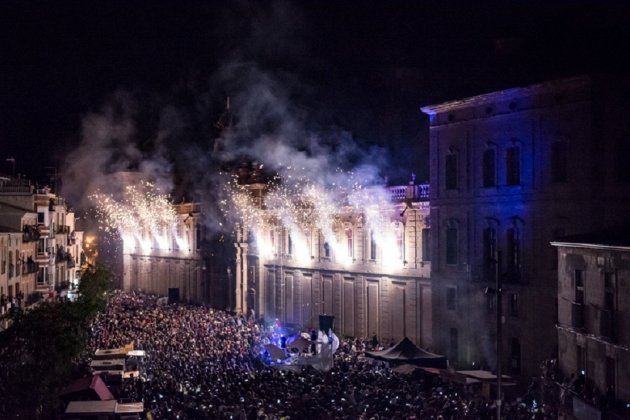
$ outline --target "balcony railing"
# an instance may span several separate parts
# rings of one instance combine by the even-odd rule
[[[423,201],[427,201],[429,198],[429,184],[413,184],[409,185],[394,186],[388,187],[390,194],[391,200],[395,202],[401,202],[407,199]]]
[[[64,225],[60,225],[62,226],[57,226],[56,234],[69,234],[70,232],[70,226]]]
[[[40,239],[40,233],[37,227],[38,226],[29,225],[25,225],[23,229],[23,242],[34,242]]]

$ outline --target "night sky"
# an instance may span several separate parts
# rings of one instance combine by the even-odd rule
[[[142,154],[164,147],[176,173],[186,166],[177,160],[177,151],[190,145],[207,150],[219,133],[215,125],[223,109],[226,98],[242,88],[244,68],[253,68],[281,92],[283,100],[310,130],[320,132],[341,131],[359,147],[378,145],[389,156],[389,182],[407,182],[410,172],[418,173],[418,181],[427,180],[427,122],[419,106],[552,78],[590,72],[624,72],[630,49],[630,6],[617,2],[524,2],[316,1],[290,2],[228,1],[180,2],[144,1],[62,2],[18,0],[0,3],[0,159],[0,172],[10,173],[13,167],[4,159],[15,157],[16,171],[41,180],[50,166],[62,173],[69,153],[81,141],[83,123],[87,115],[98,113],[120,93],[133,98],[132,110],[112,110],[131,114],[136,128],[130,139]],[[167,141],[156,142],[168,121],[174,121]],[[235,119],[246,107],[236,100],[234,107]],[[173,120],[164,117],[166,108],[178,116]]]

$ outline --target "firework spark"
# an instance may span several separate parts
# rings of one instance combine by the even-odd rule
[[[160,193],[156,186],[148,182],[142,182],[138,185],[131,185],[126,187],[121,198],[117,199],[110,195],[99,193],[94,194],[89,197],[96,205],[96,211],[101,229],[110,234],[119,234],[123,241],[124,249],[128,251],[138,248],[148,253],[151,249],[164,250],[189,250],[189,239],[186,234],[179,233],[179,221],[174,207],[168,196]]]
[[[283,176],[274,176],[263,185],[256,187],[264,190],[264,198],[258,198],[252,191],[252,185],[239,183],[238,175],[232,175],[226,182],[227,198],[220,203],[225,215],[232,218],[233,222],[247,226],[254,239],[260,256],[266,260],[285,251],[278,252],[282,228],[288,232],[284,249],[300,263],[310,263],[312,256],[317,255],[314,249],[322,245],[334,255],[336,261],[348,265],[354,261],[353,232],[352,225],[359,222],[369,230],[371,238],[381,250],[383,264],[392,267],[402,265],[404,226],[392,216],[396,214],[392,205],[390,194],[384,186],[373,185],[365,186],[355,179],[354,173],[342,173],[348,182],[324,186],[300,174],[299,168],[286,167],[282,169]]]

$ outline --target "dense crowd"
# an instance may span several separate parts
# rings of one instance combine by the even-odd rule
[[[143,377],[126,382],[119,392],[119,398],[145,401],[146,418],[161,419],[230,419],[274,419],[279,418],[346,419],[491,419],[495,414],[495,408],[491,403],[428,377],[410,377],[396,373],[384,365],[362,355],[370,341],[344,340],[336,354],[334,367],[328,373],[306,368],[298,374],[268,366],[261,361],[263,346],[273,332],[253,320],[200,306],[160,305],[156,296],[116,291],[111,294],[107,308],[93,323],[89,352],[101,348],[114,348],[133,342],[135,348],[147,351],[142,366]],[[514,402],[504,406],[505,419],[545,417],[522,403]]]

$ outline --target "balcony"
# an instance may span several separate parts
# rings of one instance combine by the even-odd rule
[[[48,236],[50,233],[50,227],[43,224],[38,224],[37,226],[40,236]]]
[[[69,234],[70,232],[70,226],[64,225],[60,225],[62,226],[57,226],[56,233],[59,234]]]
[[[571,327],[578,329],[584,329],[584,304],[576,302],[572,302],[572,322]]]
[[[22,275],[28,275],[33,273],[37,273],[39,270],[39,265],[30,257],[28,257],[26,262],[22,264]]]
[[[37,227],[38,226],[29,225],[25,225],[23,229],[23,242],[27,243],[30,242],[34,242],[40,239],[40,233]]]
[[[390,197],[393,202],[403,202],[408,199],[419,201],[429,201],[429,184],[409,184],[411,185],[393,186],[387,188],[390,194]]]
[[[35,263],[36,263],[41,267],[47,267],[49,264],[50,256],[48,252],[38,252],[34,259]]]

